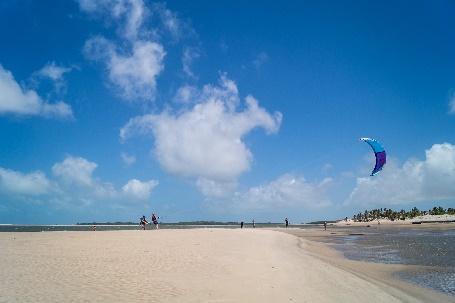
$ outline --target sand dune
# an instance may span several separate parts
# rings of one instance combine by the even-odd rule
[[[270,230],[194,229],[186,230],[83,232],[0,233],[0,302],[243,302],[420,302],[411,296],[364,279],[354,274],[334,266],[306,252],[304,241],[294,236]]]

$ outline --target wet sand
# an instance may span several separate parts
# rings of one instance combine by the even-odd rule
[[[386,264],[349,260],[344,257],[342,253],[329,246],[330,241],[328,238],[353,234],[368,236],[364,229],[353,227],[339,228],[328,228],[325,232],[322,226],[319,228],[311,228],[303,229],[297,228],[285,229],[281,228],[275,230],[296,236],[302,239],[301,246],[307,253],[335,267],[342,269],[377,285],[385,287],[389,293],[395,296],[404,302],[408,302],[406,296],[425,302],[455,302],[455,298],[439,292],[412,284],[397,278],[394,273],[408,271],[410,272],[422,269],[422,266],[407,265],[399,264]],[[454,228],[452,224],[426,224],[417,226],[418,229],[438,229],[442,231],[450,228]],[[417,228],[416,226],[406,225],[401,226],[388,226],[385,228]]]
[[[389,267],[376,264],[362,264],[360,271],[358,262],[345,260],[323,244],[307,240],[300,234],[306,231],[297,229],[286,231],[297,236],[271,230],[257,229],[192,229],[188,230],[77,232],[0,233],[0,302],[207,302],[412,302],[449,302],[450,298],[403,283],[389,280]]]

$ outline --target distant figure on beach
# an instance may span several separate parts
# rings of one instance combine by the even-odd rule
[[[96,231],[96,225],[93,225],[92,228],[93,231]]]
[[[241,226],[241,230],[243,228],[244,222],[242,220],[240,224]]]
[[[253,228],[255,228],[255,220],[253,218],[252,223]]]
[[[324,221],[324,230],[327,230],[327,223],[328,222]]]
[[[288,218],[285,218],[285,227],[287,228],[289,224]]]
[[[144,230],[146,229],[146,224],[148,224],[148,223],[145,216],[143,215],[140,219],[140,225],[143,231]]]
[[[159,217],[157,217],[153,212],[152,215],[151,219],[154,225],[155,225],[155,229],[159,229],[159,226],[158,221]]]

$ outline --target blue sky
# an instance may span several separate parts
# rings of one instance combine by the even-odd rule
[[[372,207],[410,208],[414,206],[425,209],[435,204],[453,207],[455,198],[455,55],[453,4],[449,1],[368,3],[357,1],[330,3],[310,2],[178,1],[106,0],[95,2],[81,1],[1,1],[0,13],[0,223],[71,223],[96,220],[134,220],[155,211],[166,221],[212,220],[279,221],[288,216],[292,222],[341,218]],[[388,163],[380,175],[369,177],[375,157],[359,137],[372,137],[382,142],[388,153]]]

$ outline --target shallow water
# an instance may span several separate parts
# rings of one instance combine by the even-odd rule
[[[58,231],[92,231],[92,225],[0,225],[0,232],[35,232]],[[159,225],[161,229],[180,229],[203,228],[240,228],[240,225],[231,224],[203,225],[198,224],[194,225],[190,224],[164,223]],[[99,231],[128,230],[139,230],[141,229],[139,225],[96,225],[96,230]],[[256,228],[266,227],[273,228],[283,226],[283,224],[275,223],[257,223]],[[151,225],[147,225],[146,230],[153,230],[156,228]],[[251,224],[247,223],[244,228],[252,228]]]
[[[363,228],[356,228],[355,233],[364,235],[333,236],[331,239],[333,246],[344,254],[349,259],[380,263],[397,264],[405,264],[418,265],[422,266],[420,270],[401,272],[397,273],[398,277],[419,285],[431,288],[455,296],[455,225],[454,228],[442,230],[438,228],[433,229],[429,228],[422,229],[416,228],[385,227]]]

